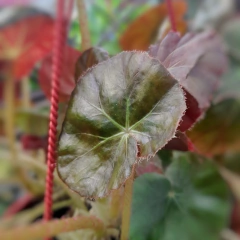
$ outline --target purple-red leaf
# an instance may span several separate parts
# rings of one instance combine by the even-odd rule
[[[209,106],[213,93],[218,85],[219,79],[227,67],[227,59],[224,53],[223,45],[219,37],[212,31],[208,31],[199,34],[189,33],[181,38],[179,33],[171,32],[157,45],[150,46],[149,54],[160,61],[168,70],[174,78],[178,80],[181,85],[184,89],[186,94],[187,110],[179,129],[184,132],[194,124]]]

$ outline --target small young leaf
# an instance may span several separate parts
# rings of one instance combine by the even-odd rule
[[[75,64],[77,60],[81,53],[77,50],[66,45],[63,51],[64,51],[63,62],[63,67],[61,71],[61,76],[59,80],[59,101],[62,102],[66,102],[69,100],[71,93],[75,86],[74,78]],[[52,55],[47,56],[42,62],[41,67],[39,70],[39,82],[42,89],[49,100],[51,96],[51,95],[52,67]]]
[[[78,59],[75,66],[75,82],[77,82],[77,81],[82,74],[89,68],[90,68],[99,63],[108,59],[109,59],[109,57],[108,52],[101,48],[97,47],[93,47],[89,49],[85,51],[84,51]]]
[[[123,50],[147,50],[149,46],[155,39],[154,39],[157,35],[160,25],[165,19],[168,15],[167,7],[165,3],[162,3],[153,7],[147,11],[135,20],[126,30],[123,34],[120,39],[120,45]],[[187,8],[186,2],[182,0],[180,1],[173,1],[173,9],[176,19],[177,27],[178,31],[185,31],[185,25],[182,20]],[[181,28],[178,27],[180,24]]]
[[[109,193],[111,189],[119,188],[130,175],[134,164],[138,161],[138,155],[143,159],[151,157],[172,138],[186,107],[183,93],[178,83],[157,60],[150,57],[147,53],[135,52],[124,52],[112,58],[97,65],[80,78],[70,100],[68,109],[59,142],[57,167],[60,177],[71,189],[83,196],[94,197],[102,197]]]

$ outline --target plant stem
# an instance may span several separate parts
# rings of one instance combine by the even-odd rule
[[[13,161],[12,161],[11,157],[7,151],[1,149],[1,155],[5,161],[6,160],[16,167],[17,165],[19,169],[20,167],[25,165],[28,166],[36,171],[46,174],[47,168],[45,164],[44,165],[42,161],[36,161],[29,155],[23,152],[19,151],[20,152],[18,155],[18,160],[16,163]],[[72,200],[75,206],[81,209],[87,210],[87,209],[82,199],[78,194],[74,192],[60,179],[56,173],[54,173],[54,182],[57,184],[62,187],[65,192]]]
[[[4,111],[5,109],[5,115],[4,113],[5,118],[4,121],[6,134],[8,141],[9,148],[11,153],[11,157],[13,161],[16,161],[16,157],[15,138],[14,126],[15,112],[15,96],[14,81],[10,75],[10,73],[8,73],[8,75],[5,81],[4,86],[4,102],[5,106]]]
[[[81,34],[82,42],[81,50],[84,51],[90,48],[91,46],[90,31],[89,33],[88,21],[86,7],[84,1],[85,0],[77,0],[77,5],[79,17],[79,21]]]
[[[30,89],[30,83],[28,78],[26,77],[22,79],[21,84],[22,100],[22,104],[23,108],[29,108],[31,105]]]
[[[13,240],[11,239],[26,240],[41,239],[45,237],[51,237],[64,232],[68,232],[77,230],[82,229],[94,229],[98,234],[103,235],[105,229],[104,225],[102,221],[94,217],[90,216],[88,217],[81,216],[74,218],[69,218],[58,220],[53,220],[48,222],[42,221],[44,222],[37,223],[27,226],[16,228],[10,230],[0,231],[1,240]]]
[[[110,218],[113,223],[116,223],[120,215],[120,214],[122,207],[121,205],[122,201],[122,197],[123,193],[122,195],[123,190],[121,187],[120,189],[114,190],[113,190],[111,194],[110,211]]]
[[[25,177],[23,172],[19,167],[17,161],[17,152],[15,142],[15,129],[14,131],[15,123],[15,83],[13,78],[11,74],[11,66],[10,66],[6,75],[6,77],[4,85],[4,105],[5,103],[4,110],[4,121],[6,134],[8,142],[8,144],[10,152],[10,156],[11,160],[14,164],[14,169],[16,173],[24,185],[26,184]]]
[[[130,224],[131,213],[132,195],[133,189],[133,185],[135,173],[135,166],[133,166],[133,168],[131,176],[126,180],[124,193],[123,206],[122,219],[121,236],[121,240],[128,240]]]
[[[16,225],[17,226],[19,227],[22,226],[29,224],[35,219],[42,215],[44,210],[44,204],[45,203],[41,202],[40,203],[30,209],[24,210],[14,215],[1,220],[0,219],[0,223],[1,227],[7,228],[11,228]],[[54,203],[53,206],[53,210],[56,210],[61,208],[70,206],[72,204],[72,200],[70,199],[68,200],[66,200]],[[64,192],[58,192],[59,193],[55,193],[53,196],[54,201],[58,200],[60,196],[61,197],[64,196]]]
[[[21,197],[11,204],[5,211],[3,215],[3,218],[6,218],[14,215],[20,211],[25,207],[32,201],[34,200],[34,196],[32,194],[28,193],[27,194],[22,197]]]

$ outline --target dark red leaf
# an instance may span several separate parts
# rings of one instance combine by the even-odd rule
[[[203,113],[203,109],[200,109],[198,103],[195,98],[184,89],[186,100],[186,102],[187,108],[178,128],[180,131],[184,132],[192,126],[199,118],[202,114]]]
[[[176,136],[176,137],[170,140],[164,148],[165,149],[170,150],[187,151],[193,151],[194,149],[194,147],[192,143],[188,137],[187,138],[186,134],[179,131],[177,131]]]

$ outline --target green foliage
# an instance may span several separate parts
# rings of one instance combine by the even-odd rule
[[[123,10],[119,1],[112,1],[110,6],[107,5],[107,1],[95,1],[93,5],[87,9],[88,13],[88,20],[90,32],[91,37],[92,45],[102,47],[108,51],[110,55],[116,54],[120,52],[120,47],[118,41],[119,37],[124,29],[128,26],[127,25],[146,9],[149,6],[146,4],[137,5],[131,4],[126,4]],[[81,45],[81,34],[79,24],[77,19],[71,23],[71,26],[69,36],[74,45],[79,49]]]
[[[145,174],[136,179],[134,186],[134,190],[132,210],[131,229],[130,239],[133,240],[172,240],[180,238],[186,240],[199,239],[214,240],[218,240],[222,229],[227,226],[230,209],[230,203],[227,188],[225,183],[220,177],[214,164],[207,162],[203,164],[198,163],[196,157],[187,153],[185,154],[174,154],[172,163],[167,169],[165,175],[161,175],[153,173]]]

